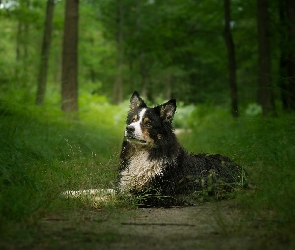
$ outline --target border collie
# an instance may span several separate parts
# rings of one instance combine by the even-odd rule
[[[141,204],[148,206],[166,206],[191,204],[192,199],[201,197],[205,194],[209,196],[220,198],[225,197],[229,193],[245,186],[245,173],[243,169],[228,158],[218,154],[213,155],[203,154],[190,154],[180,145],[173,131],[172,122],[176,109],[176,100],[173,99],[161,105],[152,108],[148,107],[140,96],[136,90],[131,97],[130,102],[130,109],[127,114],[126,127],[120,158],[118,188],[120,193],[130,193],[138,198]]]

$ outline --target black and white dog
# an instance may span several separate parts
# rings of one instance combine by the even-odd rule
[[[217,197],[222,197],[232,191],[245,186],[245,173],[243,169],[228,158],[220,155],[195,154],[191,154],[185,151],[178,141],[173,131],[172,122],[176,109],[176,100],[173,99],[161,105],[152,108],[148,107],[136,91],[131,95],[130,104],[130,109],[127,116],[125,133],[120,158],[118,188],[121,193],[130,193],[138,197],[144,205],[160,206],[181,205],[189,203],[187,197],[197,197],[205,193]]]

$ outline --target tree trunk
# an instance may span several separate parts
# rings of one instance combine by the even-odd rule
[[[142,46],[142,41],[140,41],[140,45],[138,53],[139,63],[139,68],[141,79],[141,96],[145,99],[147,99],[147,71],[146,66],[145,53],[141,46]],[[141,0],[137,0],[136,2],[137,24],[136,23],[139,36],[138,36],[140,39],[142,31],[141,22]]]
[[[147,98],[147,73],[146,68],[145,57],[143,51],[140,51],[139,59],[140,61],[139,63],[140,65],[141,84],[141,94],[146,100]]]
[[[117,50],[117,72],[116,77],[114,82],[113,93],[113,103],[116,104],[122,102],[123,98],[123,85],[122,80],[123,60],[124,55],[123,40],[123,11],[122,0],[117,0],[117,32],[116,36]]]
[[[259,69],[258,76],[258,92],[257,96],[258,102],[262,107],[263,113],[264,116],[271,112],[275,111],[274,99],[272,90],[271,81],[271,57],[270,40],[269,21],[268,4],[268,0],[257,0],[257,17],[258,39],[258,65]]]
[[[23,29],[23,22],[20,20],[18,20],[17,27],[16,45],[16,57],[17,67],[15,69],[15,75],[17,78],[21,78],[20,77],[23,72],[20,72],[20,68],[18,67],[22,67],[22,62],[21,64],[23,57],[22,58],[22,53]]]
[[[78,72],[78,19],[79,15],[78,14],[79,0],[66,0],[64,31],[63,43],[62,60],[62,110],[66,112],[78,111],[78,80],[77,78]]]
[[[295,12],[295,1],[293,0],[287,0],[286,3],[287,17],[287,21],[288,43],[289,44],[288,51],[288,59],[287,69],[288,89],[288,99],[289,109],[291,110],[295,110],[295,44]]]
[[[28,50],[29,26],[30,24],[26,21],[27,15],[27,11],[29,3],[27,0],[21,0],[23,1],[19,1],[19,7],[18,5],[19,12],[18,16],[17,14],[18,21],[16,41],[16,61],[18,62],[18,66],[16,69],[16,76],[20,78],[24,86],[29,82],[28,79],[29,75],[28,68],[28,58],[29,54]]]
[[[230,92],[231,102],[231,112],[233,117],[238,117],[239,113],[238,112],[238,96],[237,92],[236,71],[236,64],[235,51],[235,47],[231,31],[231,27],[230,6],[230,0],[224,0],[224,14],[225,20],[224,33],[224,37],[228,53],[228,59],[229,81]]]
[[[37,83],[37,89],[36,104],[39,105],[43,105],[44,103],[44,98],[46,89],[47,71],[48,65],[48,61],[50,50],[51,41],[52,25],[53,16],[54,8],[54,0],[47,0],[46,15],[45,21],[44,24],[44,30],[42,47],[41,56],[41,60],[39,69],[39,73]]]
[[[23,24],[21,20],[19,20],[17,25],[17,29],[16,46],[16,61],[19,62],[20,62],[21,58],[21,45],[23,28]]]
[[[288,51],[287,47],[288,41],[287,31],[286,12],[286,5],[285,1],[281,1],[279,0],[279,7],[280,29],[280,57],[279,66],[280,78],[279,85],[281,92],[282,107],[285,110],[289,109],[288,84],[287,71],[288,59],[287,54],[288,56]]]

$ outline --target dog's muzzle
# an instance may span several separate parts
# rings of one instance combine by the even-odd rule
[[[127,141],[136,143],[141,144],[145,144],[148,142],[142,138],[140,138],[140,137],[136,135],[135,131],[135,127],[131,125],[127,125],[125,132],[125,138]]]

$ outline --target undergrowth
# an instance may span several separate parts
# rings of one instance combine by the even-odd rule
[[[284,228],[289,232],[295,228],[295,205],[294,201],[295,185],[295,118],[293,114],[279,112],[277,117],[267,117],[243,115],[236,119],[231,118],[227,111],[223,109],[216,109],[210,108],[209,112],[198,116],[198,112],[195,113],[194,121],[190,122],[195,125],[191,127],[193,132],[188,134],[181,134],[180,139],[183,145],[192,152],[196,152],[217,153],[229,156],[233,160],[245,168],[249,175],[249,180],[251,189],[240,194],[237,199],[244,210],[251,220],[264,221],[272,227]],[[289,237],[294,237],[290,233]]]
[[[64,199],[60,200],[60,192],[71,189],[75,190],[79,189],[102,188],[113,186],[116,175],[117,164],[120,147],[123,123],[120,127],[114,117],[120,111],[120,107],[113,107],[112,111],[109,105],[101,106],[97,112],[90,110],[81,112],[79,120],[71,120],[64,118],[62,113],[57,110],[37,107],[30,105],[17,105],[1,101],[0,106],[0,224],[0,237],[11,237],[10,233],[16,229],[27,228],[52,211],[57,211],[61,209],[80,206],[87,206],[86,202],[72,201]],[[93,116],[88,116],[91,111]]]
[[[111,188],[115,186],[116,173],[124,125],[124,121],[128,105],[128,101],[119,106],[110,105],[104,98],[96,98],[96,104],[89,95],[81,93],[79,120],[72,120],[66,119],[53,102],[41,107],[19,100],[18,102],[0,101],[0,237],[15,237],[14,231],[29,227],[51,212],[55,213],[60,210],[91,206],[91,204],[84,201],[61,199],[59,194],[66,190],[73,190],[97,188]],[[192,129],[178,136],[181,142],[188,151],[194,152],[219,153],[227,156],[245,168],[250,177],[251,189],[239,194],[237,199],[241,206],[251,218],[273,222],[284,232],[295,226],[295,207],[294,203],[295,183],[295,164],[295,119],[293,115],[278,112],[278,117],[271,117],[263,118],[259,116],[242,115],[236,119],[231,118],[227,110],[210,105],[197,107],[189,106],[186,113],[186,107],[181,107],[179,114],[183,118],[176,118],[175,122],[176,128]],[[119,203],[110,203],[105,205],[105,209],[112,209],[116,206],[127,207],[131,201],[123,201]]]

